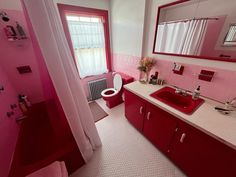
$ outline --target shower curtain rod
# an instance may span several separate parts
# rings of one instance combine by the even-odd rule
[[[185,22],[193,20],[219,20],[219,18],[192,18],[190,19],[186,19],[173,21],[163,22],[159,23],[159,25],[165,24],[176,23],[181,22]]]

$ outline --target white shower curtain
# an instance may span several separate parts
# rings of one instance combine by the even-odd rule
[[[157,35],[155,47],[155,51],[159,52],[168,53],[180,54],[189,55],[198,55],[200,52],[203,40],[206,32],[207,24],[207,20],[203,19],[198,19],[200,20],[194,19],[196,20],[191,20],[184,22],[180,22],[166,23],[158,25]]]
[[[182,50],[182,48],[188,27],[188,24],[184,22],[180,22],[176,23],[164,24],[158,25],[157,36],[156,47],[156,51],[160,52],[169,53],[175,53],[180,54]]]
[[[206,32],[207,26],[207,22],[209,22],[205,19],[201,19],[199,20],[192,20],[188,22],[188,29],[186,33],[186,35],[182,49],[182,54],[193,55],[199,55],[201,51],[202,44],[204,40],[204,37]]]
[[[80,82],[78,73],[75,65],[73,61],[72,55],[67,42],[60,19],[56,6],[52,0],[23,0],[25,6],[29,16],[40,47],[45,60],[46,65],[58,96],[66,116],[74,137],[85,161],[88,161],[91,157],[93,153],[93,150],[100,146],[101,142],[90,110],[83,90]]]

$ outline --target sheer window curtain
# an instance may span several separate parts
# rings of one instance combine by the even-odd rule
[[[155,51],[167,53],[171,53],[189,55],[195,55],[199,54],[206,31],[207,27],[207,20],[203,19],[199,20],[196,19],[185,22],[182,22],[166,23],[158,25],[157,36],[156,44],[155,47]]]
[[[31,22],[40,47],[48,70],[58,96],[64,111],[74,137],[83,157],[86,162],[91,158],[94,150],[101,145],[101,141],[94,123],[94,121],[81,84],[76,67],[74,63],[72,55],[68,45],[60,19],[60,17],[53,0],[22,0],[23,3],[29,16]]]
[[[83,78],[87,76],[97,75],[102,74],[108,72],[107,68],[106,57],[105,45],[104,30],[104,26],[101,20],[97,22],[93,22],[77,21],[67,20],[68,22],[69,29],[72,40],[73,45],[76,59],[76,63],[79,71],[80,77]]]

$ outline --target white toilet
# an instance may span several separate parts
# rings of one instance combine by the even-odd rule
[[[118,105],[119,103],[120,105],[123,101],[122,96],[123,91],[122,90],[123,83],[122,85],[122,78],[120,74],[115,74],[113,80],[113,82],[114,88],[108,88],[102,91],[101,94],[103,98],[106,102],[106,105],[110,108],[111,108]]]

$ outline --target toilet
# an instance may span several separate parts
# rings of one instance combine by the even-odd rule
[[[122,99],[123,89],[123,85],[128,83],[133,82],[134,79],[133,78],[122,73],[117,73],[114,75],[113,82],[114,88],[108,88],[102,91],[101,94],[103,98],[106,102],[107,107],[112,108],[122,103],[123,103],[123,97]]]

